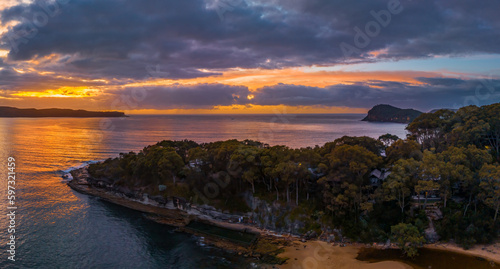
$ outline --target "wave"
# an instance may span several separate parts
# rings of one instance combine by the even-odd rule
[[[103,161],[101,160],[88,160],[90,161],[85,161],[82,163],[76,166],[71,167],[67,169],[58,171],[62,174],[63,181],[66,182],[73,180],[73,178],[71,174],[71,170],[72,171],[88,166],[88,165],[97,163]]]
[[[67,174],[65,173],[70,173],[71,171],[79,169],[84,167],[90,164],[94,164],[103,161],[101,160],[88,160],[90,161],[85,161],[82,163],[76,166],[71,167],[65,170],[61,170],[62,173]]]

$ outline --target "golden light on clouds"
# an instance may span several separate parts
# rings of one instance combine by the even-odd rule
[[[318,114],[345,113],[366,113],[368,109],[362,108],[334,107],[310,106],[302,106],[298,107],[281,105],[273,106],[247,105],[233,105],[231,106],[217,106],[211,109],[169,109],[163,110],[149,109],[131,110],[127,111],[127,114],[147,115],[158,114],[299,114],[303,113]]]
[[[42,98],[45,97],[68,98],[81,98],[97,96],[102,92],[97,89],[93,89],[85,87],[63,87],[58,89],[52,90],[47,90],[39,92],[32,92],[28,91],[15,93],[11,95],[22,97],[38,97]]]
[[[26,71],[22,69],[12,68],[15,72],[19,73],[24,74]]]
[[[4,24],[0,25],[0,35],[4,34],[5,33],[12,27],[20,23],[20,22],[16,20],[11,20],[13,21],[9,21],[6,23],[2,23]],[[2,10],[1,3],[0,5],[0,11]]]
[[[407,83],[417,85],[423,83],[415,79],[415,77],[435,76],[439,74],[431,72],[423,72],[401,71],[391,72],[387,71],[365,72],[323,71],[312,72],[304,68],[293,68],[289,69],[278,69],[274,70],[258,69],[233,69],[225,71],[222,75],[199,78],[174,80],[172,79],[155,79],[127,84],[126,87],[136,87],[173,86],[180,85],[185,86],[201,84],[222,84],[234,86],[247,86],[252,92],[263,87],[276,85],[280,83],[316,87],[325,87],[338,84],[352,84],[357,82],[373,80],[406,82]]]
[[[4,58],[8,55],[9,51],[10,50],[6,50],[0,49],[0,58]]]
[[[30,85],[22,90],[3,96],[13,98],[21,98],[26,101],[30,100],[37,103],[37,107],[48,106],[54,106],[56,100],[64,100],[68,103],[75,101],[78,108],[86,108],[94,104],[96,100],[101,100],[102,109],[111,109],[105,105],[112,106],[112,101],[106,101],[113,94],[132,87],[145,87],[149,89],[156,87],[179,87],[196,86],[202,84],[219,84],[246,87],[252,92],[246,96],[232,95],[234,99],[245,98],[251,102],[256,98],[259,89],[280,84],[296,85],[323,88],[334,85],[351,85],[357,83],[368,83],[370,87],[382,89],[383,87],[371,82],[380,81],[386,81],[407,83],[411,85],[418,85],[424,83],[414,78],[423,77],[441,77],[442,73],[436,72],[408,71],[368,71],[320,70],[314,67],[310,67],[279,69],[243,69],[239,68],[224,70],[203,70],[207,72],[220,73],[220,75],[188,79],[173,79],[155,78],[128,83],[100,78],[89,79],[67,76],[67,74],[44,70],[43,65],[61,56],[52,54],[32,61],[32,66],[19,66],[13,70],[21,75],[34,74],[54,79],[54,84],[43,85],[44,88],[37,89]],[[366,108],[331,107],[323,106],[263,106],[251,104],[247,105],[217,106],[212,108],[194,109],[133,109],[136,107],[129,107],[122,109],[131,114],[271,114],[280,109],[284,109],[289,113],[366,113]],[[57,79],[69,81],[70,85]],[[102,86],[89,86],[96,83]],[[60,86],[65,84],[65,88]],[[75,103],[71,103],[74,108]]]

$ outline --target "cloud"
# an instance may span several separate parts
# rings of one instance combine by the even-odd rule
[[[412,75],[412,79],[390,78],[383,81],[355,75],[344,81],[340,74],[337,81],[323,79],[318,73],[304,76],[299,80],[284,76],[266,76],[265,72],[291,70],[295,67],[312,66],[329,67],[355,62],[376,63],[380,61],[482,54],[500,54],[500,18],[497,14],[500,9],[500,1],[447,0],[437,1],[382,0],[360,1],[338,0],[259,0],[231,1],[234,5],[219,18],[221,0],[152,0],[148,1],[132,0],[59,0],[55,1],[38,1],[22,4],[12,1],[0,7],[0,49],[10,49],[8,57],[0,56],[0,88],[4,102],[11,93],[28,90],[32,92],[68,87],[97,87],[104,92],[99,104],[107,106],[138,89],[126,85],[156,78],[179,79],[179,85],[148,88],[146,97],[139,102],[140,108],[164,109],[177,108],[211,108],[219,106],[252,105],[272,106],[276,105],[369,108],[381,102],[424,110],[466,104],[474,99],[479,105],[497,101],[499,96],[496,86],[476,91],[484,82],[459,78],[440,78],[425,74]],[[378,21],[372,14],[387,10],[389,3],[401,4],[402,11],[392,15],[386,26],[381,26],[379,33],[369,36],[366,46],[358,47],[347,59],[340,47],[341,43],[356,47],[356,28],[368,36],[366,26]],[[259,75],[238,76],[221,82],[211,78],[241,70],[258,70]],[[211,77],[203,81],[216,83],[182,86],[183,79]],[[59,2],[59,11],[53,14],[39,4]],[[231,86],[222,84],[242,84],[251,80],[257,90],[250,92],[246,86]],[[46,14],[46,20],[42,24],[40,14]],[[12,43],[15,35],[22,38]],[[252,100],[247,99],[248,94],[255,95]],[[267,87],[276,81],[282,83]]]
[[[19,52],[11,51],[8,58],[13,61],[23,61],[52,54],[69,55],[70,59],[59,66],[61,72],[84,74],[89,77],[101,77],[123,79],[143,79],[145,66],[159,64],[164,66],[169,78],[201,77],[213,74],[199,70],[221,70],[229,68],[279,68],[308,65],[331,65],[342,63],[346,60],[340,48],[342,42],[354,45],[355,27],[364,30],[367,23],[375,20],[371,12],[387,9],[388,2],[397,0],[350,1],[346,0],[300,0],[248,1],[233,7],[224,13],[224,21],[220,20],[212,1],[195,0],[177,1],[172,0],[132,1],[108,0],[73,0],[61,6],[60,12],[52,17],[48,16],[47,24],[39,27],[33,24],[33,15],[44,11],[37,3],[8,7],[1,12],[1,22],[22,21],[1,37],[1,47],[9,48],[9,34],[15,34],[34,27],[37,32],[25,43],[19,43]],[[500,1],[486,1],[480,4],[474,1],[434,1],[430,0],[414,1],[401,0],[402,11],[398,14],[393,14],[389,24],[381,29],[379,34],[371,38],[368,46],[351,55],[360,61],[375,61],[369,52],[383,50],[378,59],[398,59],[481,53],[499,53],[500,19],[495,13],[500,7]]]
[[[255,91],[250,91],[246,86],[233,86],[221,84],[174,85],[170,86],[141,87],[119,86],[115,89],[106,91],[99,96],[92,96],[85,98],[68,98],[67,104],[80,108],[91,107],[99,109],[128,110],[141,109],[156,109],[160,110],[177,109],[213,109],[219,107],[230,107],[236,105],[269,107],[282,105],[294,107],[315,107],[328,108],[343,107],[368,109],[377,104],[390,104],[403,108],[413,108],[423,111],[439,108],[457,108],[468,105],[483,105],[497,102],[500,98],[500,79],[466,80],[451,78],[422,77],[417,79],[421,84],[393,81],[381,81],[375,80],[345,84],[332,85],[325,87],[314,87],[301,85],[281,84],[259,88]],[[16,105],[24,106],[39,103],[41,98],[24,97],[11,100],[7,99],[18,96],[10,96],[6,91],[0,91],[1,100],[3,105]],[[60,105],[63,98],[42,98],[49,104]]]
[[[443,78],[420,78],[421,81],[428,81],[424,84],[417,85],[401,82],[376,81],[360,82],[350,85],[334,85],[324,88],[292,85],[280,84],[275,86],[260,88],[254,95],[253,104],[266,105],[309,106],[367,108],[380,104],[391,104],[399,107],[420,109],[426,111],[436,108],[457,108],[468,105],[483,105],[497,102],[500,98],[500,80],[466,80]],[[476,88],[481,88],[481,92],[477,93]]]
[[[108,105],[114,102],[124,109],[136,109],[136,107],[127,106],[127,102],[121,100],[123,96],[127,97],[140,96],[135,103],[138,107],[145,109],[209,109],[219,106],[243,105],[276,106],[282,105],[296,107],[339,107],[362,108],[368,109],[377,104],[390,104],[404,108],[413,108],[425,111],[437,108],[457,108],[471,104],[482,105],[493,103],[500,99],[500,80],[496,79],[482,80],[457,80],[453,83],[449,84],[450,78],[419,78],[428,82],[418,85],[393,81],[375,81],[360,82],[349,85],[338,84],[325,87],[315,87],[281,84],[261,88],[256,91],[249,91],[246,87],[217,84],[202,84],[191,86],[178,85],[169,87],[139,88],[128,88],[114,92],[106,101]],[[478,95],[474,89],[483,87]],[[478,103],[468,103],[473,97]],[[254,97],[249,99],[249,94]]]
[[[201,84],[192,86],[179,86],[181,85],[166,87],[142,88],[133,87],[111,92],[111,96],[102,101],[103,105],[112,106],[112,109],[121,109],[123,110],[136,109],[210,109],[219,106],[244,105],[249,103],[248,97],[249,91],[246,87],[238,86],[230,86],[219,84]]]

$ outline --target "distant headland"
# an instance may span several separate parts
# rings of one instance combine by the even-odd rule
[[[0,117],[124,117],[127,115],[123,112],[112,111],[108,112],[88,111],[84,110],[60,109],[50,108],[52,109],[21,109],[13,107],[0,106]]]
[[[424,113],[413,109],[403,109],[399,108],[389,105],[384,104],[380,104],[375,106],[368,111],[368,115],[361,121],[378,122],[386,122],[405,123],[409,123],[421,114]]]

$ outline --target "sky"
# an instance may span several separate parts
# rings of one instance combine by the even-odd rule
[[[13,106],[23,108],[66,108],[96,110],[120,110],[131,114],[304,113],[364,113],[378,103],[426,111],[439,108],[457,108],[469,105],[485,105],[500,101],[500,1],[436,0],[204,0],[39,0],[1,0],[0,5],[0,106]]]

